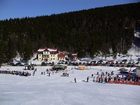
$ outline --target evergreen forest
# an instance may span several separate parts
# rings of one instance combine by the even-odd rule
[[[55,14],[48,16],[27,17],[23,18],[16,18],[12,19],[0,20],[0,63],[9,61],[12,58],[16,56],[16,52],[19,52],[22,57],[28,60],[32,55],[39,48],[49,47],[50,48],[56,48],[61,51],[67,51],[77,53],[80,58],[87,55],[92,56],[101,52],[104,54],[108,54],[111,48],[113,54],[120,53],[127,53],[127,50],[131,47],[133,40],[134,31],[136,22],[140,19],[140,3],[134,3],[122,5],[112,6],[97,8],[72,12],[59,14]]]

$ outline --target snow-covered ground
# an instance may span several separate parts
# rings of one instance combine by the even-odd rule
[[[106,71],[111,72],[112,70],[116,72],[117,72],[118,68],[116,67],[98,67],[100,66],[92,67],[88,67],[87,70],[82,71],[80,70],[76,70],[75,67],[68,67],[67,73],[68,72],[70,76],[68,77],[62,77],[62,72],[51,74],[50,78],[47,74],[45,75],[41,75],[41,72],[46,72],[46,69],[51,67],[45,67],[37,66],[37,71],[34,76],[25,77],[7,74],[0,74],[0,105],[140,105],[140,86],[126,85],[114,84],[110,84],[98,83],[92,82],[92,78],[91,77],[89,82],[84,82],[82,81],[87,79],[86,78],[92,74],[94,74],[98,71]],[[23,67],[16,67],[6,66],[1,68],[0,69],[1,70],[22,70],[25,68]],[[76,76],[77,82],[78,83],[74,83],[74,79]],[[32,73],[34,71],[28,71]]]

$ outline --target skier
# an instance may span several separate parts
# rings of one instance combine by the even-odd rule
[[[87,77],[87,83],[89,81],[89,77]]]
[[[50,72],[49,71],[48,76],[50,76]]]
[[[36,68],[33,72],[33,76],[34,76],[36,71],[38,70]]]
[[[48,71],[50,70],[46,69],[47,74],[50,72]]]
[[[74,77],[74,82],[77,83],[76,77],[75,79]]]
[[[95,82],[95,75],[93,78],[93,82]]]
[[[111,71],[111,75],[114,75],[114,73],[115,72]]]

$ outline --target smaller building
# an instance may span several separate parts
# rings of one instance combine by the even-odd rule
[[[58,60],[61,61],[65,61],[68,57],[68,52],[65,51],[61,52],[61,50],[58,54]]]
[[[77,53],[73,53],[71,54],[72,56],[72,60],[75,61],[79,58],[77,56],[78,54]]]

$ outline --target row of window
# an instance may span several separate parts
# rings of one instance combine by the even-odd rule
[[[51,60],[55,60],[55,58],[51,58]]]

